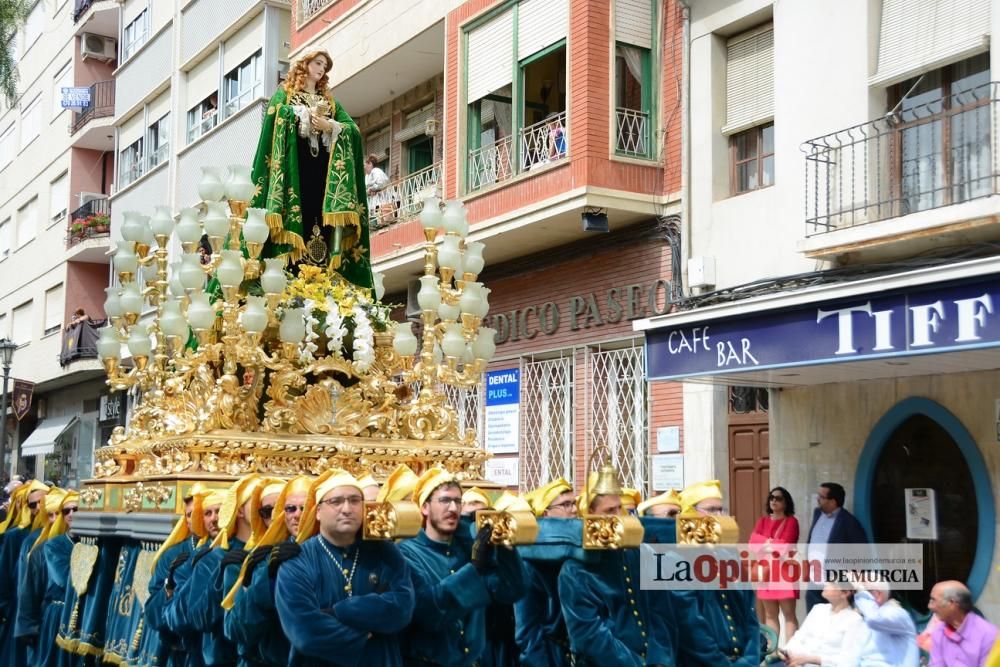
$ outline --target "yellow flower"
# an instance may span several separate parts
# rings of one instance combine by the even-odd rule
[[[310,280],[314,279],[321,273],[321,269],[319,267],[306,265],[299,266],[299,276],[306,280]]]

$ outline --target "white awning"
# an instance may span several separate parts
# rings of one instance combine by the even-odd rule
[[[76,415],[66,416],[43,419],[25,441],[20,445],[20,456],[33,456],[49,454],[54,451],[54,446],[59,437],[74,425],[78,419]]]

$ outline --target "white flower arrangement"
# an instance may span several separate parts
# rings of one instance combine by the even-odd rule
[[[352,311],[352,316],[355,322],[353,345],[353,366],[358,373],[364,373],[369,369],[374,360],[374,329],[366,311],[359,305],[355,305]]]

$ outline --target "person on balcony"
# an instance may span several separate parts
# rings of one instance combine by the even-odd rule
[[[383,224],[393,217],[396,208],[385,190],[389,187],[390,180],[384,171],[378,167],[378,157],[370,153],[365,160],[364,167],[366,176],[365,183],[368,199],[369,210],[373,211],[379,223]]]
[[[90,321],[90,319],[83,308],[78,308],[74,313],[69,323],[66,325],[65,330],[68,331],[79,324]]]
[[[271,232],[263,252],[263,257],[281,257],[293,264],[305,263],[327,267],[357,286],[372,288],[373,282],[370,260],[367,195],[365,191],[361,133],[353,119],[334,99],[328,87],[332,58],[323,50],[307,52],[293,64],[284,83],[274,94],[268,104],[252,170],[256,191],[250,206],[265,208]]]

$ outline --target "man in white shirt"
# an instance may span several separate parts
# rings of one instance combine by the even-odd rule
[[[914,623],[908,612],[901,607],[898,602],[890,598],[888,585],[881,582],[864,584],[853,582],[856,592],[854,600],[856,609],[863,617],[868,632],[859,633],[859,639],[845,657],[843,664],[860,667],[917,667],[919,663],[919,652],[916,642],[916,631]]]
[[[374,154],[370,154],[365,158],[364,167],[366,176],[365,181],[368,198],[368,208],[370,217],[379,225],[386,221],[381,220],[383,213],[381,209],[382,205],[391,202],[384,190],[389,186],[389,179],[385,172],[377,166],[379,160]]]

